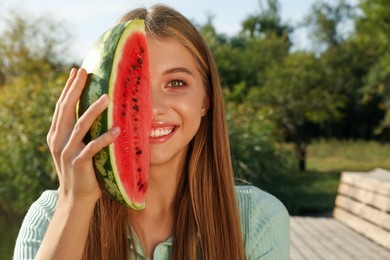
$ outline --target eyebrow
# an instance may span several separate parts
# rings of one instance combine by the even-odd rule
[[[173,73],[177,73],[179,72],[184,73],[189,75],[193,75],[193,73],[188,69],[184,67],[176,67],[178,68],[174,68],[166,70],[163,74],[164,75],[172,74]]]

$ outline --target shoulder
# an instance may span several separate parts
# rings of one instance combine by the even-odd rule
[[[58,197],[58,192],[53,190],[50,190],[43,192],[39,199],[34,202],[30,207],[25,216],[20,229],[16,242],[14,250],[14,255],[13,259],[33,259],[37,251],[46,232],[47,228],[55,210],[56,205]]]
[[[274,196],[253,186],[236,186],[236,193],[238,204],[243,238],[248,259],[288,259],[289,251],[290,230],[289,223],[289,215],[284,205]]]
[[[241,216],[242,215],[254,214],[255,216],[268,221],[272,219],[276,216],[283,216],[288,217],[288,213],[285,207],[279,199],[272,195],[256,187],[252,186],[236,186],[235,188],[240,212]]]

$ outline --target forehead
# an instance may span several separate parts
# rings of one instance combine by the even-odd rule
[[[193,56],[187,48],[177,40],[170,38],[156,38],[148,37],[149,62],[152,70],[159,70],[172,68],[177,67],[186,67],[194,73],[196,72],[199,73],[197,65]]]

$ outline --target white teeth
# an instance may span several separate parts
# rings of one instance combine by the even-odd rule
[[[170,128],[162,128],[152,129],[151,134],[150,132],[150,137],[155,138],[156,138],[168,135],[173,132],[173,128],[169,127]]]

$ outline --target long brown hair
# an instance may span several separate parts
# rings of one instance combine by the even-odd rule
[[[124,15],[118,22],[122,22],[137,18],[144,19],[148,36],[159,39],[166,38],[172,38],[179,41],[192,54],[201,74],[210,106],[207,115],[203,117],[198,131],[189,146],[187,157],[179,184],[175,208],[176,212],[173,230],[173,244],[172,259],[245,259],[244,247],[243,243],[238,210],[234,187],[234,179],[230,157],[230,152],[221,86],[217,69],[214,59],[203,38],[190,21],[173,9],[162,5],[156,5],[148,9],[138,8]],[[129,243],[135,248],[135,239],[140,236],[136,225],[132,220],[131,211],[117,204],[103,194],[96,207],[91,223],[89,235],[84,254],[84,259],[128,259],[130,254]]]

